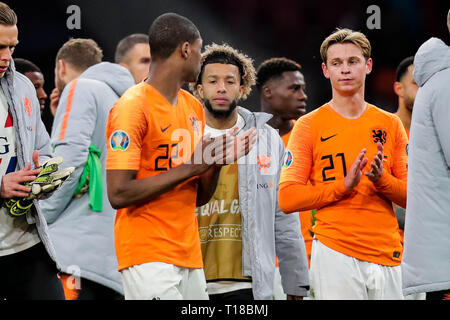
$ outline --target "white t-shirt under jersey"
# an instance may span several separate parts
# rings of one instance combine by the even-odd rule
[[[208,290],[208,294],[220,294],[234,291],[238,290],[251,288],[252,286],[251,282],[229,281],[216,281],[212,282],[208,282],[207,285]],[[238,113],[238,118],[235,125],[232,128],[221,130],[210,127],[207,125],[205,125],[205,134],[210,133],[212,138],[222,135],[236,126],[241,129],[245,126],[245,122],[243,118]]]

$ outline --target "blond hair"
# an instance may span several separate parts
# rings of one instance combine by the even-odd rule
[[[190,89],[197,98],[201,99],[199,95],[198,96],[197,86],[202,83],[202,76],[206,65],[211,63],[232,64],[238,67],[240,75],[240,82],[244,89],[241,99],[244,100],[251,94],[252,87],[256,82],[256,72],[253,64],[253,60],[246,55],[226,44],[219,45],[214,43],[213,44],[205,46],[205,50],[202,54],[201,63],[201,69],[196,83],[190,83]]]
[[[326,65],[327,61],[327,53],[330,46],[337,43],[352,43],[359,47],[362,51],[362,53],[366,60],[370,58],[371,54],[371,46],[369,41],[363,33],[351,30],[346,28],[342,29],[338,29],[327,37],[323,42],[320,48],[320,53],[322,60]]]

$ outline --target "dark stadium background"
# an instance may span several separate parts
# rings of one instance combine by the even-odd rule
[[[205,45],[213,42],[230,44],[253,58],[256,67],[265,59],[277,56],[283,56],[296,60],[302,65],[307,85],[308,111],[315,109],[332,98],[328,81],[322,75],[319,48],[322,41],[337,27],[348,27],[365,33],[371,42],[374,68],[366,83],[366,100],[388,111],[396,111],[397,100],[392,88],[397,64],[404,58],[414,54],[422,43],[431,37],[437,37],[449,44],[450,37],[446,25],[446,18],[449,7],[446,1],[424,0],[361,1],[335,0],[232,0],[224,1],[202,0],[74,0],[12,1],[7,2],[18,13],[19,43],[14,56],[31,60],[41,68],[46,80],[45,88],[48,96],[53,88],[55,55],[63,43],[72,37],[82,37],[95,39],[104,51],[104,61],[113,61],[115,46],[120,39],[129,34],[138,32],[146,33],[153,19],[165,12],[175,12],[186,16],[196,24],[200,31]],[[69,30],[66,26],[66,21],[70,15],[66,13],[67,7],[74,4],[81,8],[81,30]],[[370,15],[366,13],[367,7],[373,4],[379,5],[381,13],[381,29],[368,30],[366,23]],[[255,88],[250,97],[242,105],[254,111],[259,110],[259,99]],[[43,118],[47,122],[52,119],[47,107]]]

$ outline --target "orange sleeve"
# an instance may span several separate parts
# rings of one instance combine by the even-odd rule
[[[376,189],[389,199],[391,201],[404,208],[406,207],[407,181],[407,162],[408,164],[407,152],[408,138],[405,130],[399,119],[394,118],[396,129],[396,137],[395,148],[393,156],[393,161],[392,174],[389,174],[385,169],[380,179],[374,183]]]
[[[310,185],[296,184],[291,182],[287,182],[280,184],[279,195],[279,205],[281,210],[286,213],[290,213],[300,211],[319,209],[324,206],[341,199],[349,192],[347,191],[343,181],[336,181],[336,182],[324,185],[315,185],[317,186]]]
[[[286,213],[318,209],[328,204],[341,199],[348,193],[343,181],[336,181],[332,183],[316,185],[307,184],[310,177],[313,164],[313,142],[311,124],[312,116],[303,116],[297,121],[295,125],[288,143],[285,159],[280,179],[279,198],[279,205],[281,210]]]
[[[135,170],[139,170],[141,161],[141,151],[144,139],[149,130],[145,115],[141,107],[140,101],[136,99],[122,98],[115,105],[110,112],[106,128],[107,150],[107,154],[106,169]]]

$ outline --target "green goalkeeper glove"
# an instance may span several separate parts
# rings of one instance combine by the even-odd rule
[[[9,199],[4,202],[4,206],[8,209],[7,211],[10,216],[16,217],[24,215],[31,209],[34,199],[46,199],[52,195],[62,184],[66,180],[67,180],[76,168],[71,167],[59,170],[59,166],[63,161],[63,157],[56,157],[48,160],[41,166],[41,170],[36,179],[24,185],[32,187],[31,193],[26,198],[15,198]]]

